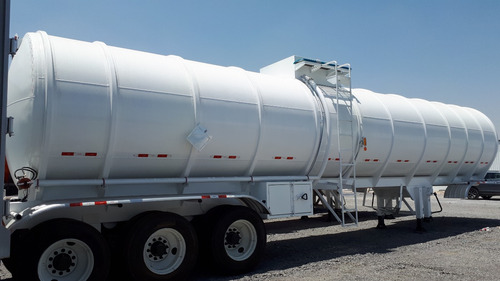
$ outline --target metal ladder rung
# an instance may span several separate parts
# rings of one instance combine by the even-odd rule
[[[354,157],[356,145],[354,139],[354,134],[355,130],[354,126],[353,105],[353,98],[351,86],[351,68],[349,63],[341,66],[335,65],[335,72],[332,76],[338,83],[335,85],[333,97],[337,100],[335,107],[337,111],[337,124],[336,128],[337,138],[338,159],[340,159],[338,183],[336,183],[337,187],[338,196],[342,203],[341,207],[342,211],[341,221],[343,226],[351,226],[358,225],[357,193],[355,185],[356,181],[356,166]],[[354,198],[354,208],[348,208],[345,206],[347,197]],[[346,224],[346,216],[353,222]],[[344,140],[350,137],[350,141],[341,141],[341,137]],[[353,192],[344,193],[343,190],[350,190]],[[344,155],[349,155],[350,157],[345,159]],[[343,83],[345,88],[338,84]],[[349,161],[343,164],[343,160]],[[351,118],[346,120],[346,116]],[[340,112],[342,112],[342,118]]]

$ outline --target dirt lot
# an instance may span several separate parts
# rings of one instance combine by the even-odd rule
[[[316,215],[307,219],[291,219],[266,222],[268,243],[264,260],[253,272],[241,276],[223,277],[215,275],[204,269],[198,269],[192,280],[271,280],[275,281],[304,280],[455,280],[500,280],[500,199],[495,197],[491,200],[474,200],[444,199],[440,196],[443,212],[434,214],[432,222],[423,224],[428,232],[422,233],[413,232],[416,225],[414,217],[404,208],[396,220],[385,220],[388,228],[384,230],[376,230],[376,216],[373,210],[367,207],[360,207],[360,223],[358,227],[341,227],[337,223],[327,221],[324,215]],[[0,266],[0,280],[13,280],[5,267]],[[439,209],[433,198],[433,210]]]

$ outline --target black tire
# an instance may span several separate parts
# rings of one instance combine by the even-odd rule
[[[208,234],[209,260],[218,273],[230,275],[238,274],[250,271],[258,264],[264,254],[266,241],[266,231],[263,221],[257,213],[249,208],[240,206],[224,206],[212,211],[208,214],[211,228]]]
[[[483,199],[488,200],[492,198],[492,196],[481,196]]]
[[[479,197],[479,192],[477,188],[473,187],[472,186],[469,190],[468,195],[468,199],[478,199]]]
[[[125,240],[125,246],[124,254],[125,264],[133,280],[184,280],[191,272],[196,262],[198,251],[197,237],[192,226],[187,220],[180,216],[175,214],[158,212],[154,212],[141,217],[141,219],[132,224]]]
[[[18,249],[23,251],[18,254],[14,260],[16,262],[14,276],[15,280],[56,280],[60,281],[79,280],[106,280],[109,269],[109,250],[105,240],[99,232],[94,228],[84,223],[69,219],[57,219],[46,223],[33,229],[29,234],[29,240],[23,242],[27,243]]]
[[[2,263],[6,268],[8,271],[12,273],[14,269],[13,266],[13,260],[10,258],[5,258],[7,259],[2,259]]]

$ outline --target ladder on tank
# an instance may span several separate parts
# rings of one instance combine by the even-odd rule
[[[354,137],[354,130],[353,99],[351,85],[351,68],[349,64],[345,64],[336,67],[334,74],[331,78],[335,83],[335,97],[336,101],[335,105],[337,114],[337,146],[339,166],[339,178],[337,183],[340,205],[342,226],[358,226],[358,214],[356,184],[356,163],[355,165],[357,143]],[[348,203],[355,205],[351,208],[346,207],[348,202],[347,198],[351,198]],[[341,114],[340,110],[344,110],[345,114]]]
[[[328,95],[335,104],[334,106],[337,114],[336,130],[337,154],[335,161],[339,161],[339,176],[337,180],[326,180],[327,189],[317,188],[315,191],[321,201],[335,219],[344,226],[358,226],[358,214],[356,184],[356,169],[355,160],[357,143],[354,137],[354,128],[353,99],[351,85],[351,69],[350,64],[338,65],[336,61],[322,64],[321,66],[333,70],[325,79],[334,86],[319,86],[327,96]],[[352,208],[347,208],[347,204],[354,205]],[[310,70],[314,73],[314,67]]]
[[[339,162],[339,175],[338,179],[332,179],[320,180],[314,189],[315,193],[324,206],[336,220],[344,226],[349,226],[358,225],[358,214],[356,184],[356,168],[355,161],[358,144],[355,138],[355,126],[353,110],[353,98],[351,86],[351,69],[350,64],[338,65],[336,61],[327,62],[327,63],[316,60],[306,59],[301,59],[295,62],[300,62],[296,68],[296,71],[305,66],[310,67],[308,74],[313,78],[324,83],[317,85],[326,97],[332,102],[337,113],[336,132],[337,151],[338,153],[334,160]],[[354,204],[354,208],[348,208],[346,203]]]

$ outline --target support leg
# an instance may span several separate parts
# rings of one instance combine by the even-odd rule
[[[384,222],[384,216],[378,216],[378,223],[376,227],[376,229],[386,229],[387,227]]]
[[[416,231],[419,232],[426,232],[422,225],[422,221],[426,218],[430,218],[431,214],[430,195],[432,194],[432,186],[428,187],[429,186],[408,186],[407,189],[415,204],[415,211],[417,220],[417,224]]]

